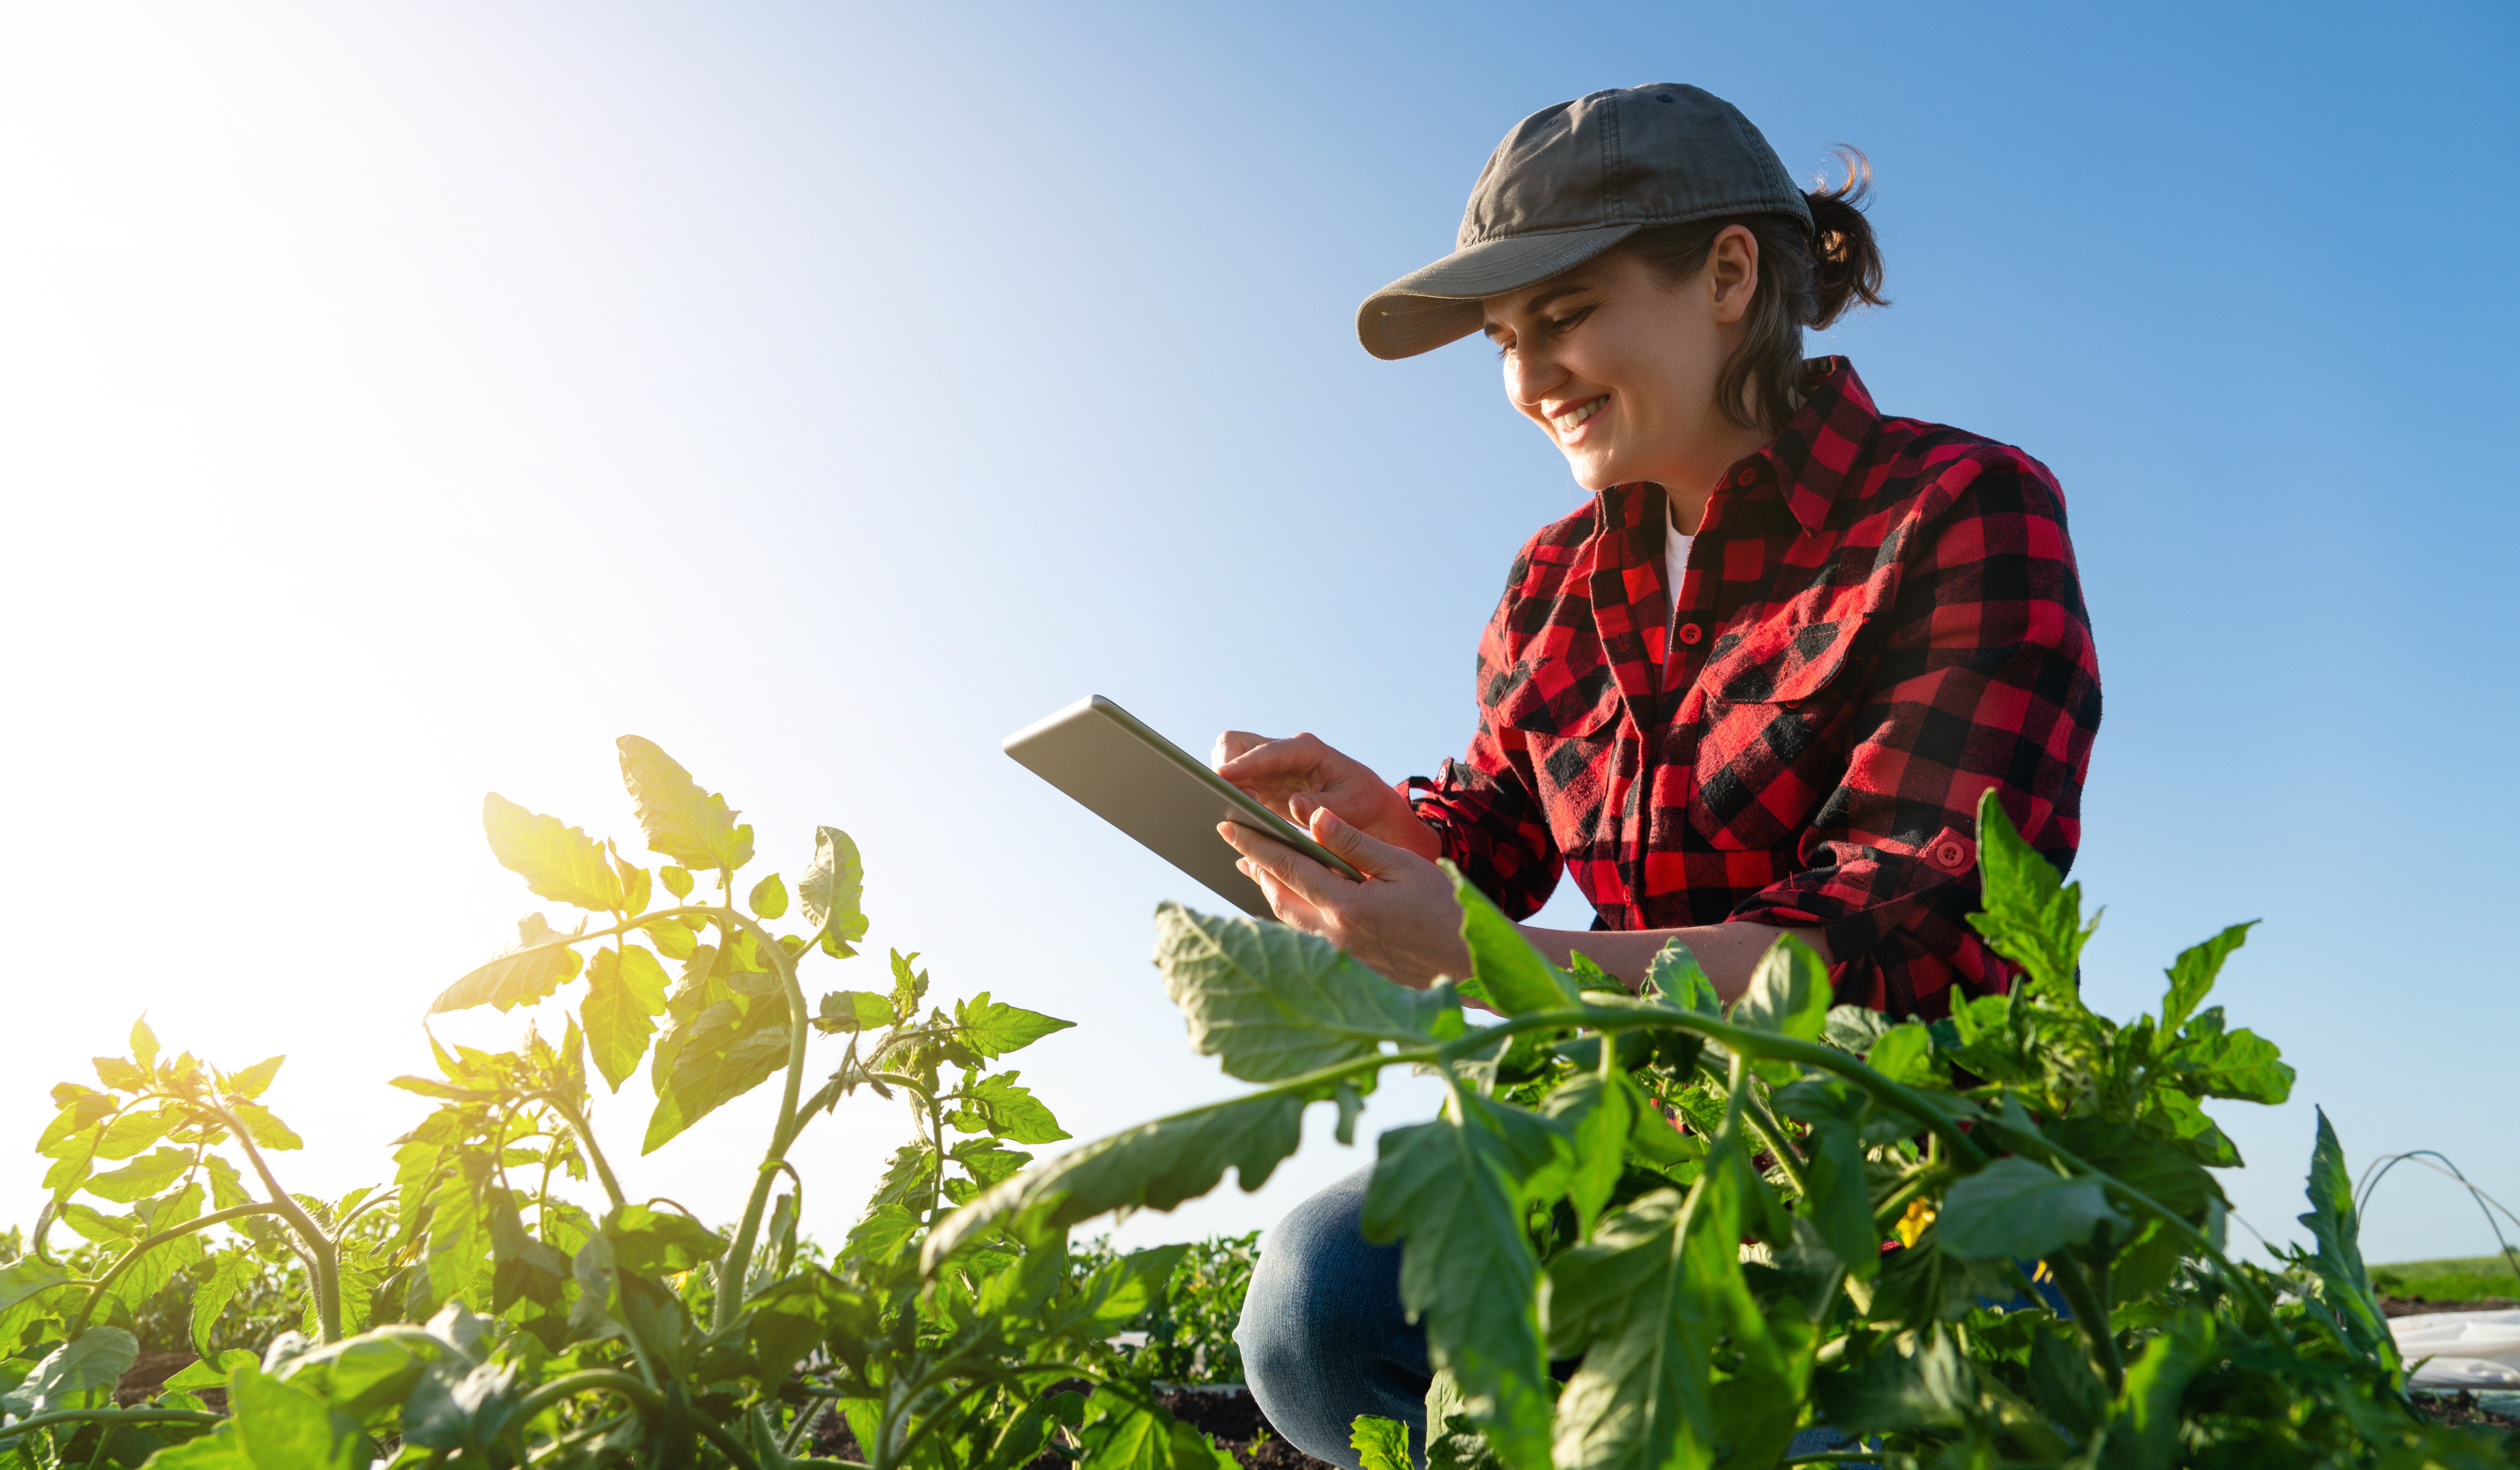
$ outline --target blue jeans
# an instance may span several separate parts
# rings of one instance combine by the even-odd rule
[[[1426,1442],[1423,1400],[1432,1376],[1422,1330],[1410,1322],[1399,1299],[1400,1247],[1367,1243],[1359,1225],[1371,1168],[1345,1178],[1299,1205],[1266,1235],[1236,1334],[1253,1398],[1275,1431],[1306,1454],[1348,1470],[1361,1470],[1350,1441],[1352,1420],[1365,1413],[1396,1420],[1410,1427],[1412,1448],[1422,1465]],[[1818,1427],[1798,1434],[1789,1452],[1804,1453],[1843,1447],[1846,1436]]]

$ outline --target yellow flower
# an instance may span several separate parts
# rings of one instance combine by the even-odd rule
[[[1894,1230],[1903,1246],[1912,1247],[1925,1228],[1935,1218],[1935,1212],[1922,1198],[1912,1202],[1903,1217],[1894,1225]]]

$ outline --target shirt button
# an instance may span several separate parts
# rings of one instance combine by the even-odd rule
[[[1957,843],[1947,842],[1935,847],[1932,856],[1937,865],[1950,869],[1958,869],[1964,864],[1965,854]]]
[[[1701,641],[1702,632],[1698,624],[1692,622],[1683,624],[1678,631],[1679,642],[1686,646],[1694,646]]]
[[[1738,474],[1737,484],[1742,487],[1747,487],[1755,483],[1757,477],[1754,469],[1744,469]]]

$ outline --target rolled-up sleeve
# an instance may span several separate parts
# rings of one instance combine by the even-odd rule
[[[2009,974],[1965,921],[1979,906],[1974,813],[1989,787],[2029,843],[2064,871],[2080,843],[2080,796],[2101,709],[2095,651],[2055,481],[2027,458],[1958,465],[1944,477],[1944,512],[1913,527],[1923,552],[1906,564],[1850,739],[1845,769],[1796,846],[1801,869],[1740,902],[1728,920],[1822,928],[1833,956],[1836,1001],[1900,1014],[1946,1014],[1954,982],[1972,995],[2002,991]]]

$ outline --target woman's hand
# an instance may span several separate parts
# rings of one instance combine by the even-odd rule
[[[1461,936],[1462,913],[1451,879],[1427,858],[1369,835],[1325,804],[1308,802],[1304,823],[1316,840],[1367,875],[1363,883],[1344,878],[1290,848],[1232,823],[1220,824],[1219,833],[1243,856],[1238,867],[1263,888],[1278,917],[1289,925],[1331,941],[1370,968],[1398,983],[1421,989],[1443,976],[1463,977],[1470,973],[1469,954]]]
[[[1326,808],[1363,833],[1430,862],[1442,853],[1435,835],[1415,815],[1406,799],[1365,765],[1341,753],[1308,733],[1287,738],[1271,738],[1241,731],[1228,731],[1218,736],[1211,759],[1215,770],[1229,781],[1299,825],[1308,824],[1316,808]]]

